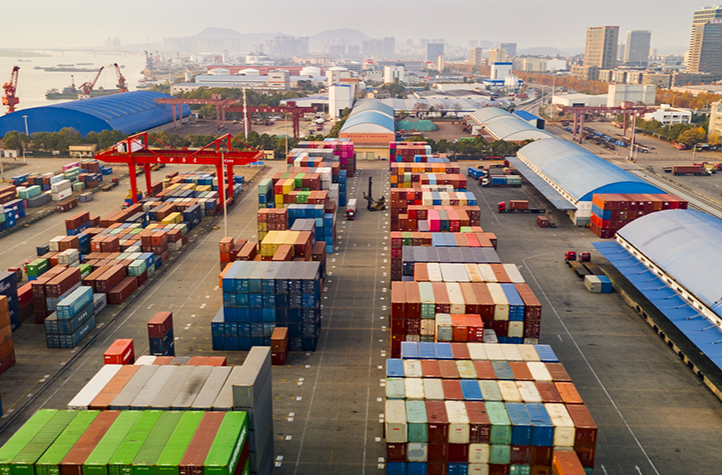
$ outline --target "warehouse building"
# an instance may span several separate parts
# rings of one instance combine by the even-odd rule
[[[377,100],[363,100],[356,104],[340,131],[339,137],[349,139],[354,142],[357,159],[364,159],[389,158],[389,142],[395,141],[395,132],[394,109]]]
[[[558,139],[538,140],[523,147],[517,152],[517,157],[509,158],[510,163],[550,201],[557,209],[567,211],[568,215],[577,226],[584,226],[590,223],[591,217],[593,195],[605,193],[646,194],[659,194],[664,192],[641,179],[571,142]]]
[[[535,140],[553,138],[553,136],[547,132],[539,129],[526,120],[517,115],[508,112],[502,109],[491,107],[487,107],[474,112],[468,117],[477,125],[478,134],[483,136],[488,137],[492,140],[502,140],[512,142],[522,142],[526,140]]]
[[[638,218],[618,231],[616,240],[593,244],[615,268],[618,274],[610,274],[620,291],[625,293],[628,301],[633,302],[640,316],[652,326],[673,350],[704,382],[722,400],[722,311],[722,277],[719,266],[722,261],[722,250],[718,244],[722,239],[722,220],[702,212],[685,209],[671,209],[657,212]]]
[[[135,91],[45,106],[25,109],[0,117],[0,138],[12,131],[26,132],[25,116],[27,116],[27,129],[30,134],[38,132],[58,132],[64,128],[73,128],[85,137],[90,132],[100,132],[104,130],[119,130],[125,134],[132,134],[157,128],[173,122],[172,108],[171,104],[159,104],[154,101],[160,98],[168,98],[172,96],[150,91]],[[186,117],[192,114],[188,105],[182,105],[182,116]]]

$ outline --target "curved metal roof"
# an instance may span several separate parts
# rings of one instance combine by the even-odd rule
[[[528,122],[516,116],[510,114],[509,116],[498,116],[489,121],[485,127],[493,136],[499,140],[518,141],[529,139],[548,138],[553,137],[548,133],[543,131],[535,127]]]
[[[659,194],[664,192],[656,187],[571,142],[559,139],[535,141],[523,147],[517,152],[519,157],[525,159],[538,168],[548,177],[578,201],[592,201],[592,195],[596,193]]]
[[[352,111],[351,116],[361,112],[369,110],[376,111],[380,112],[392,118],[394,117],[394,109],[378,100],[365,100],[357,103],[354,107]]]
[[[618,234],[711,308],[717,313],[722,315],[722,271],[720,267],[722,260],[722,220],[702,212],[686,209],[675,209],[655,212],[637,219],[623,227]]]
[[[497,117],[502,116],[512,116],[512,114],[505,110],[495,107],[487,107],[474,111],[470,116],[480,125],[485,125],[491,120]]]
[[[395,128],[394,119],[378,111],[367,110],[351,115],[346,121],[340,132],[351,133],[395,133]]]
[[[150,91],[136,91],[26,109],[0,117],[0,137],[11,131],[25,131],[25,124],[23,116],[27,116],[28,130],[31,134],[37,132],[56,132],[69,127],[73,128],[85,137],[91,131],[99,132],[103,130],[119,130],[126,134],[130,134],[154,128],[172,121],[172,106],[168,104],[159,104],[154,101],[159,98],[169,98],[173,96]],[[186,105],[182,105],[182,113],[184,117],[190,115],[190,108]]]

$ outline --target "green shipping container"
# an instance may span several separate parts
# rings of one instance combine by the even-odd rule
[[[427,415],[425,401],[421,400],[407,400],[406,403],[408,438],[408,442],[427,442],[428,438],[427,425]]]
[[[26,269],[28,276],[39,276],[46,272],[50,268],[50,264],[48,259],[36,259],[27,265]]]
[[[156,464],[179,423],[184,413],[179,411],[164,412],[150,435],[133,462],[132,471],[132,475],[156,475]]]
[[[190,411],[184,413],[178,425],[169,439],[167,444],[156,462],[156,475],[178,475],[180,471],[178,467],[204,415],[204,411]]]
[[[116,452],[110,460],[108,464],[108,471],[109,475],[129,475],[133,472],[131,467],[134,460],[157,424],[164,411],[154,410],[152,411],[142,411],[141,415],[133,427],[123,441]]]
[[[25,447],[43,428],[59,411],[54,409],[38,410],[0,449],[0,474],[5,475],[10,475],[10,463]]]
[[[92,273],[93,269],[91,265],[89,264],[80,264],[79,267],[81,274],[81,280],[83,279]]]
[[[421,300],[421,319],[434,319],[436,312],[436,306],[433,288],[430,282],[420,282],[418,286]]]
[[[248,426],[247,414],[244,412],[228,412],[225,416],[206,458],[203,470],[204,475],[233,475],[237,465],[244,446],[247,442]]]
[[[511,445],[490,445],[490,450],[489,463],[491,464],[510,465],[510,453]]]
[[[77,413],[76,417],[71,421],[63,432],[40,458],[35,462],[35,475],[59,475],[59,466],[62,461],[95,419],[99,415],[100,411],[83,411]]]
[[[500,402],[486,402],[487,411],[491,425],[490,438],[491,444],[502,445],[507,445],[511,444],[511,423],[506,410],[504,403]]]
[[[46,425],[42,429],[20,452],[11,463],[10,471],[11,475],[35,475],[34,464],[55,441],[72,421],[78,413],[74,411],[58,411]]]
[[[108,475],[108,464],[126,437],[140,417],[143,411],[123,411],[90,455],[83,465],[83,475]]]

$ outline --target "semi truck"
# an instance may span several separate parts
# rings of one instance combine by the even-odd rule
[[[483,187],[521,187],[522,184],[521,177],[517,175],[491,175],[493,176],[484,177],[480,179],[479,184]]]
[[[546,213],[546,210],[541,208],[530,208],[528,200],[510,200],[508,205],[503,201],[498,203],[497,207],[499,213],[522,213],[541,214]]]
[[[676,176],[691,175],[701,176],[702,175],[711,175],[712,171],[700,164],[698,165],[689,165],[681,166],[663,167],[662,170],[666,173],[671,173]]]

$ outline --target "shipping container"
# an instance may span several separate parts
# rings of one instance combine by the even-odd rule
[[[120,413],[117,411],[101,411],[62,460],[59,465],[59,475],[83,475],[83,465],[95,448],[115,422]]]

